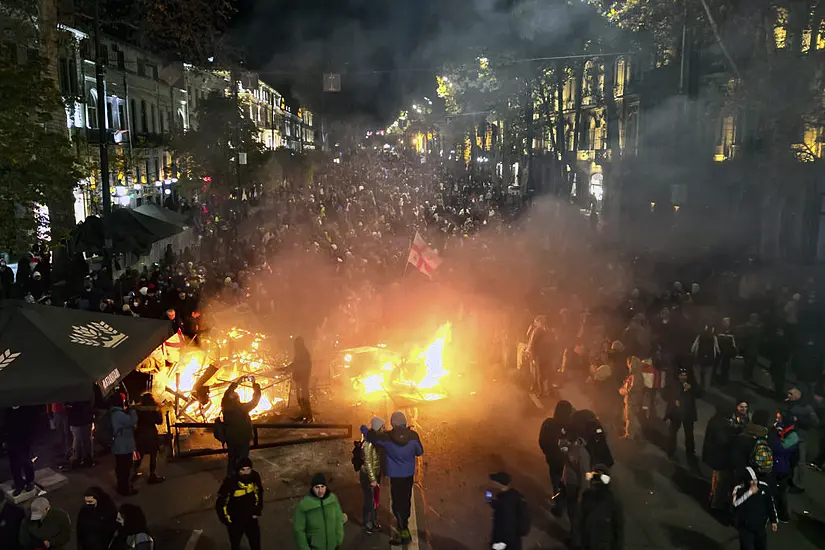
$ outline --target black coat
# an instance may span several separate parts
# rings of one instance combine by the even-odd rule
[[[582,550],[621,550],[623,546],[624,524],[623,512],[620,501],[607,486],[595,486],[582,493],[580,515],[580,538]]]
[[[77,550],[106,550],[113,539],[117,526],[117,510],[113,507],[102,506],[99,501],[98,506],[83,506],[78,514],[76,527],[77,541]]]
[[[754,424],[750,424],[745,427],[744,433],[735,435],[731,440],[729,448],[730,463],[729,466],[732,471],[736,473],[744,472],[745,468],[749,466],[757,437],[762,437],[767,438],[768,430],[764,427],[758,426]]]
[[[718,411],[708,422],[702,450],[702,461],[714,470],[728,470],[731,465],[731,441],[734,435],[730,415]]]
[[[252,520],[254,516],[260,516],[263,508],[264,490],[259,472],[254,471],[246,480],[238,475],[226,478],[220,488],[216,500],[215,509],[220,521],[225,524],[229,523],[242,524]]]
[[[25,517],[25,513],[23,509],[9,502],[4,501],[0,503],[0,547],[4,550],[16,550],[20,548],[19,541],[19,535],[20,527]]]
[[[19,407],[15,409],[11,408],[6,410],[3,420],[3,432],[5,441],[10,445],[30,445],[33,439],[33,435],[35,421],[36,411],[35,407]]]
[[[504,542],[508,550],[521,550],[522,544],[521,538],[526,535],[525,528],[529,529],[530,522],[526,502],[520,493],[514,489],[508,489],[495,497],[491,503],[493,510],[493,526],[491,543]]]
[[[68,403],[66,407],[69,426],[75,427],[88,426],[93,424],[95,416],[93,403],[90,399],[89,401],[84,401]]]
[[[702,394],[699,385],[688,379],[691,389],[686,392],[682,383],[676,379],[666,387],[664,397],[667,403],[665,418],[676,421],[682,421],[695,422],[697,419],[696,398]],[[678,400],[679,406],[675,405]]]
[[[135,430],[135,438],[137,450],[141,453],[146,454],[157,452],[159,445],[158,431],[156,426],[162,424],[163,418],[159,409],[155,407],[139,406],[137,408],[138,421]]]

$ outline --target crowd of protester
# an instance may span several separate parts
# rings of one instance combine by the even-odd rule
[[[254,205],[211,199],[195,207],[201,231],[197,247],[181,251],[167,250],[161,263],[128,269],[112,281],[106,269],[96,271],[77,260],[83,290],[67,302],[67,307],[166,320],[193,341],[206,330],[201,314],[206,303],[240,304],[289,328],[291,334],[307,334],[316,348],[347,334],[352,339],[385,326],[393,316],[386,296],[404,271],[412,236],[418,231],[448,262],[437,275],[442,284],[474,296],[470,308],[483,296],[497,313],[478,354],[500,354],[504,366],[520,374],[526,390],[539,397],[556,395],[563,384],[579,384],[592,398],[593,410],[578,410],[563,399],[542,427],[539,444],[548,464],[556,514],[569,517],[572,544],[585,548],[622,548],[623,514],[610,484],[613,459],[604,433],[614,430],[630,440],[644,440],[648,428],[660,419],[668,423],[665,451],[674,458],[681,430],[689,463],[699,464],[692,428],[699,419],[697,403],[714,390],[731,390],[731,363],[741,355],[745,382],[752,383],[764,358],[772,383],[768,390],[782,403],[773,410],[753,410],[744,396],[709,420],[700,459],[713,471],[709,509],[738,528],[744,548],[764,548],[765,526],[788,520],[787,494],[804,490],[805,469],[825,469],[825,435],[818,423],[824,413],[823,344],[817,330],[823,313],[813,283],[802,284],[797,292],[744,283],[743,275],[720,269],[718,262],[680,282],[666,282],[656,259],[623,257],[623,251],[587,244],[591,223],[567,223],[565,205],[538,212],[489,184],[449,173],[443,167],[385,153],[366,152],[318,168],[309,185],[285,186],[256,197]],[[379,418],[362,428],[361,462],[356,465],[364,497],[364,529],[377,530],[375,487],[388,475],[399,543],[409,542],[409,512],[416,457],[424,452],[420,439],[396,413],[387,432]],[[216,504],[217,517],[226,525],[233,550],[245,536],[253,550],[259,547],[264,488],[248,457],[247,411],[238,421],[240,435]],[[119,392],[107,402],[111,425],[121,431],[111,439],[119,494],[134,495],[135,453],[149,456],[150,483],[164,481],[156,472],[159,413],[149,394],[133,405]],[[296,511],[295,534],[299,549],[335,548],[343,539],[339,503],[319,474]],[[83,524],[75,526],[82,548],[100,548],[91,529],[131,538],[132,548],[151,544],[145,518],[131,507],[119,512],[104,491],[94,488],[87,493]],[[494,513],[493,548],[518,549],[530,527],[524,501],[506,472],[490,477],[497,490],[488,495]],[[94,464],[91,431],[99,404],[54,404],[49,415],[60,436],[62,452],[76,468]],[[18,262],[17,277],[0,261],[0,293],[48,304],[51,277],[48,254],[38,248]],[[31,487],[30,433],[12,412],[4,425],[17,494]],[[54,514],[54,531],[62,537],[67,524],[59,513],[40,501],[37,514]],[[304,418],[310,417],[308,389],[301,397]],[[309,355],[295,353],[298,365],[310,364]],[[787,384],[789,369],[796,379],[792,388]],[[8,504],[0,514],[17,514]]]

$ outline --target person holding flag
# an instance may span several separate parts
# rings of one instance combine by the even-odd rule
[[[419,271],[431,278],[436,269],[438,268],[442,261],[435,250],[428,245],[417,230],[415,236],[411,245],[406,268],[411,264]]]

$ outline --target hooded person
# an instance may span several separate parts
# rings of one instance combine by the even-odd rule
[[[734,413],[731,407],[719,405],[714,415],[708,422],[705,433],[702,450],[702,461],[712,469],[711,488],[709,498],[711,511],[720,514],[729,509],[729,501],[732,465],[731,460],[731,447],[734,435]]]
[[[624,541],[624,517],[620,499],[615,496],[611,486],[612,479],[610,471],[607,466],[598,463],[586,474],[586,478],[590,483],[590,487],[583,492],[580,505],[579,542],[581,550],[622,550]]]
[[[244,536],[246,536],[251,550],[260,550],[261,546],[260,528],[258,520],[262,512],[264,489],[259,473],[253,469],[251,459],[246,456],[237,460],[235,473],[225,479],[218,492],[215,508],[219,519],[226,527],[229,535],[231,550],[239,550]]]
[[[539,436],[539,444],[548,466],[554,495],[558,494],[561,486],[561,479],[565,462],[565,458],[559,446],[559,441],[565,437],[573,417],[573,406],[569,401],[561,400],[556,405],[553,417],[547,418],[542,424]]]
[[[391,422],[392,430],[384,434],[367,433],[367,441],[383,448],[386,454],[387,475],[390,479],[390,484],[392,509],[398,525],[398,537],[395,541],[401,544],[408,544],[411,540],[411,534],[408,528],[408,521],[411,513],[412,497],[412,492],[416,467],[416,458],[423,455],[424,451],[418,434],[407,426],[407,420],[403,412],[397,411],[391,414]]]
[[[522,550],[522,538],[529,533],[531,524],[527,503],[519,491],[511,487],[511,476],[505,472],[498,472],[488,476],[495,486],[488,497],[489,503],[493,510],[493,522],[491,539],[493,549],[503,544],[507,550]]]
[[[736,477],[741,476],[748,466],[753,467],[758,476],[764,476],[770,474],[773,468],[773,457],[768,442],[768,425],[772,425],[770,414],[767,410],[759,409],[753,413],[750,421],[739,434],[734,435],[731,441],[730,452],[730,469]]]
[[[226,390],[221,400],[222,420],[225,431],[225,442],[227,449],[227,476],[231,476],[236,470],[236,464],[239,459],[249,457],[250,444],[254,435],[250,414],[257,406],[261,398],[261,386],[251,377],[245,376],[233,381]],[[253,393],[251,400],[247,402],[242,402],[236,390],[243,381],[252,381]]]
[[[378,528],[378,521],[377,512],[380,499],[380,485],[382,473],[382,458],[378,447],[368,441],[367,435],[363,434],[360,446],[360,458],[362,462],[359,472],[359,480],[363,496],[363,528],[368,533],[372,533],[374,529]],[[385,424],[381,418],[373,417],[370,422],[369,431],[378,434],[384,430]]]
[[[591,457],[585,441],[576,430],[570,429],[566,437],[559,441],[560,448],[565,457],[565,462],[562,474],[562,497],[560,501],[567,513],[570,524],[570,535],[574,549],[578,543],[579,529],[579,511],[581,498],[583,491],[588,485],[587,475],[591,470]]]
[[[334,550],[343,543],[344,535],[344,520],[343,513],[336,495],[328,489],[326,477],[319,472],[312,477],[309,493],[299,503],[296,507],[293,526],[295,539],[298,550]]]
[[[773,532],[778,531],[778,517],[771,490],[768,483],[759,479],[753,468],[747,467],[742,475],[742,481],[733,489],[732,496],[734,523],[739,535],[740,546],[741,550],[767,550],[767,527],[769,523]]]
[[[613,467],[614,461],[611,449],[610,449],[606,434],[601,422],[594,412],[588,409],[583,409],[574,412],[571,421],[574,432],[578,434],[585,442],[587,449],[591,456],[591,462],[609,467]]]
[[[77,550],[108,550],[118,526],[117,520],[118,510],[112,498],[100,487],[89,487],[84,494],[84,505],[77,515],[76,528]]]

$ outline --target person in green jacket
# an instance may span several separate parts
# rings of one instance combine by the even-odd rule
[[[20,528],[19,540],[22,550],[37,550],[41,549],[58,550],[67,546],[70,541],[72,532],[70,519],[65,511],[52,508],[47,499],[40,497],[33,500],[29,517],[24,520]]]
[[[294,528],[295,538],[298,550],[334,550],[343,543],[344,533],[344,516],[336,495],[329,491],[324,474],[318,473],[313,476],[309,493],[301,500],[296,509],[294,521]]]

